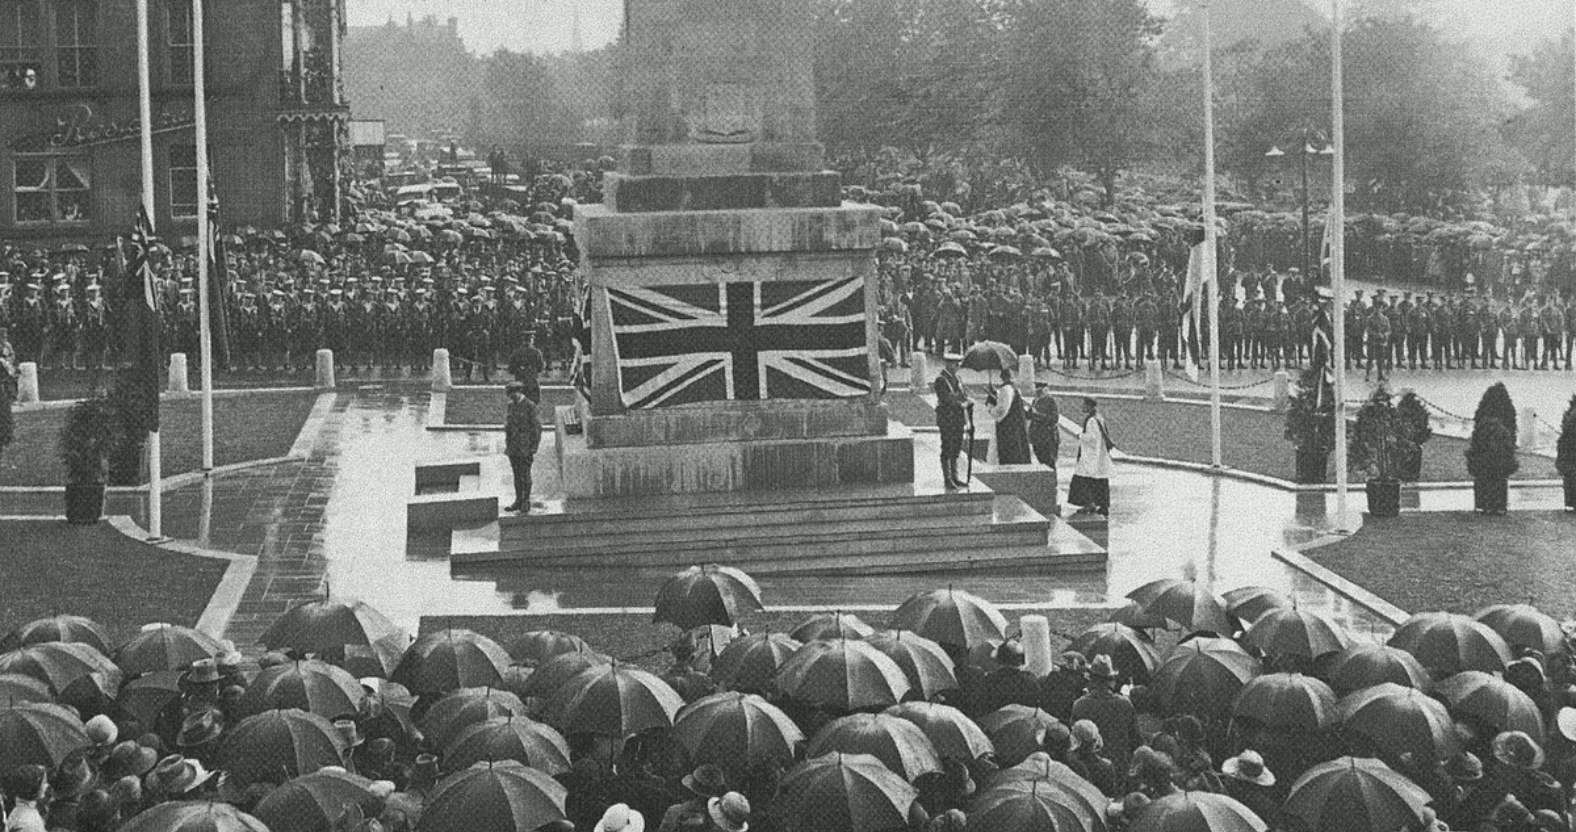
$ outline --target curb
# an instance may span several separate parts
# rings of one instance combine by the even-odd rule
[[[193,544],[169,539],[149,540],[147,532],[130,517],[121,515],[105,518],[111,526],[126,537],[162,549],[187,555],[225,561],[228,565],[202,613],[195,624],[195,628],[217,639],[222,638],[257,568],[257,557],[204,548]]]
[[[1373,614],[1393,627],[1398,627],[1410,617],[1408,613],[1363,587],[1343,577],[1305,556],[1302,551],[1326,545],[1346,538],[1337,534],[1317,539],[1296,549],[1275,548],[1271,550],[1272,557],[1285,563]]]
[[[635,615],[650,616],[655,614],[655,607],[588,607],[584,608],[564,608],[548,610],[516,610],[500,613],[490,613],[477,617],[498,618],[522,618],[573,615]],[[997,609],[1007,612],[1030,612],[1042,610],[1073,611],[1114,611],[1125,607],[1128,602],[1124,597],[1120,603],[1055,605],[1039,602],[1012,602],[993,604]],[[800,605],[766,606],[761,612],[798,612],[813,613],[836,612],[892,612],[896,607],[891,604],[842,604],[838,605]],[[465,617],[461,615],[442,614],[438,615],[424,615],[420,618],[442,618]]]

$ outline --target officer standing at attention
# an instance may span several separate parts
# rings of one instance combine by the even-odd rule
[[[946,352],[943,357],[945,367],[933,383],[933,389],[937,400],[935,410],[941,441],[940,461],[945,485],[949,490],[964,486],[956,472],[957,458],[962,449],[967,410],[972,406],[957,375],[962,356],[955,352]]]

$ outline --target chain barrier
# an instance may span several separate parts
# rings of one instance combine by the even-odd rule
[[[1256,381],[1233,385],[1221,385],[1220,389],[1224,391],[1235,391],[1251,389],[1273,383],[1273,377]],[[1167,377],[1176,379],[1201,388],[1209,389],[1213,386],[1203,381],[1196,381],[1183,373],[1179,373],[1173,370],[1169,370],[1165,372]]]
[[[1136,375],[1143,371],[1139,369],[1131,370],[1113,375],[1086,375],[1071,373],[1048,366],[1043,369],[1055,375],[1071,379],[1083,381],[1107,381],[1124,379]]]
[[[1449,418],[1457,420],[1465,424],[1469,424],[1473,422],[1474,418],[1455,413],[1438,405],[1430,400],[1418,394],[1417,399],[1427,408]]]

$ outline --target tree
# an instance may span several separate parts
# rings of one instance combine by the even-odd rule
[[[482,62],[482,79],[476,95],[471,99],[465,133],[467,143],[477,147],[572,143],[578,140],[580,125],[578,114],[554,82],[545,60],[532,55],[500,49]]]
[[[1494,419],[1506,428],[1514,438],[1517,434],[1518,427],[1516,410],[1507,388],[1503,382],[1498,382],[1486,389],[1474,413],[1474,424],[1480,423],[1488,419]]]
[[[1567,32],[1557,41],[1546,42],[1533,54],[1513,57],[1510,79],[1522,88],[1532,103],[1529,107],[1514,116],[1506,126],[1506,135],[1515,146],[1528,160],[1544,183],[1576,183],[1576,146],[1572,126],[1576,121],[1576,87],[1573,83],[1572,65],[1574,60],[1571,34]]]

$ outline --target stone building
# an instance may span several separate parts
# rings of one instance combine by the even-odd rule
[[[479,62],[467,50],[458,33],[458,21],[454,17],[442,22],[430,16],[419,20],[408,17],[403,27],[390,20],[383,26],[350,27],[344,43],[346,73],[344,79],[358,119],[383,119],[388,133],[423,139],[462,132],[467,118],[469,101],[477,95],[474,86],[478,80]]]

